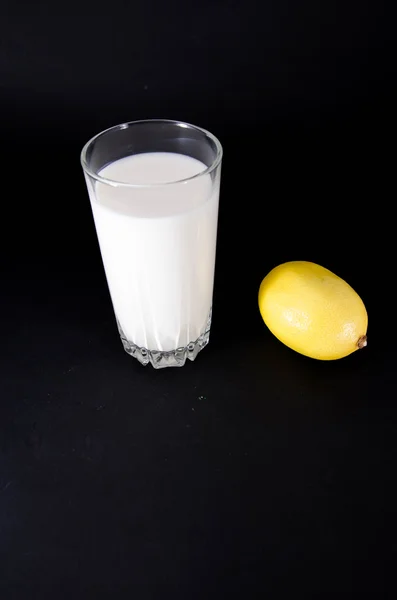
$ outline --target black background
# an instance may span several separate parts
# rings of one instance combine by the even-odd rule
[[[1,4],[0,72],[2,161],[1,274],[2,335],[0,373],[0,585],[3,598],[263,598],[285,598],[293,593],[312,598],[394,598],[396,444],[394,241],[393,202],[395,198],[393,104],[395,99],[394,22],[382,3],[334,1],[200,2],[116,2]],[[80,148],[93,134],[116,123],[143,118],[178,118],[205,127],[221,138],[224,154],[213,320],[210,346],[182,369],[156,371],[141,366],[123,352],[116,330],[79,159]],[[317,261],[346,279],[363,297],[369,311],[369,348],[341,361],[322,363],[304,358],[284,347],[265,329],[256,307],[259,281],[274,266],[288,259]]]

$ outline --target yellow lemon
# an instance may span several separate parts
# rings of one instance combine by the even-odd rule
[[[272,333],[283,343],[297,352],[315,359],[326,360],[340,359],[367,345],[367,336],[368,316],[363,302],[358,294],[342,279],[327,269],[312,262],[300,261],[292,261],[277,266],[263,279],[259,291],[259,307],[263,320]]]

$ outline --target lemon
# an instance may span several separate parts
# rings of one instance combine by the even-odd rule
[[[279,265],[269,272],[262,282],[259,291],[259,306],[262,317],[269,330],[284,344],[299,353],[320,360],[333,360],[342,358],[367,345],[367,336],[368,316],[363,301],[348,283],[327,269],[315,263],[303,261],[293,261]]]

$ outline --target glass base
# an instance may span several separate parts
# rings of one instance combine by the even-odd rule
[[[150,363],[155,369],[159,369],[167,367],[180,367],[184,365],[187,359],[194,361],[200,351],[208,344],[211,324],[211,312],[210,314],[207,323],[205,332],[196,340],[191,342],[185,347],[180,347],[171,351],[150,350],[143,347],[139,347],[135,344],[127,340],[119,323],[117,321],[120,336],[125,351],[131,356],[137,359],[141,364],[145,366]]]

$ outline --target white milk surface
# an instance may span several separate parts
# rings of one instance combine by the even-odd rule
[[[134,155],[118,160],[102,169],[100,176],[114,181],[135,184],[158,184],[152,186],[134,187],[110,185],[101,182],[89,183],[91,203],[105,271],[116,317],[127,340],[150,350],[174,350],[196,340],[205,330],[212,302],[219,190],[219,180],[213,183],[210,175],[201,175],[183,183],[169,183],[191,177],[205,170],[205,165],[196,159],[180,154],[159,152]]]

